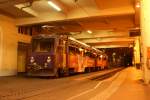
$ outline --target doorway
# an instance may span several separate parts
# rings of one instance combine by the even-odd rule
[[[18,48],[17,61],[17,65],[18,75],[21,75],[25,73],[26,71],[26,64],[27,58],[29,51],[28,53],[29,49],[29,44],[27,43],[18,42]]]

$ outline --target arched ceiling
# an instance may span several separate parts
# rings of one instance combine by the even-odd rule
[[[41,27],[45,25],[50,26],[44,31],[50,34],[53,33],[68,32],[75,38],[81,41],[89,44],[96,47],[111,47],[115,46],[117,47],[124,46],[128,46],[134,42],[134,38],[130,37],[129,36],[129,31],[133,29],[136,29],[140,27],[139,22],[139,18],[140,8],[135,6],[139,3],[139,0],[0,0],[0,13],[13,17],[16,21],[16,25],[21,26],[25,26],[23,25],[30,26],[38,25],[41,26]],[[51,1],[61,8],[61,11],[57,11],[48,4],[48,1]],[[92,32],[93,33],[88,33],[87,30],[91,30]]]

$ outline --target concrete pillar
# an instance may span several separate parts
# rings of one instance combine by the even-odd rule
[[[1,71],[2,61],[3,63],[2,59],[3,49],[2,51],[3,45],[3,35],[1,27],[0,28],[0,69]]]
[[[147,52],[147,48],[150,47],[150,7],[149,3],[150,5],[150,0],[141,0],[141,31],[142,39],[141,37],[142,41],[141,50],[142,50],[142,54],[143,58],[142,56],[143,70],[143,74],[144,72],[143,77],[144,79],[146,84],[150,83],[150,70],[147,65],[147,57],[148,59],[147,55],[148,57]]]
[[[16,68],[17,64],[16,66],[17,62],[16,64],[17,60],[17,27],[15,25],[14,20],[5,16],[1,15],[0,16],[0,76],[2,76],[15,75],[17,72],[17,66]]]
[[[140,46],[139,37],[136,37],[135,41],[133,42],[135,42],[134,49],[134,62],[136,65],[140,64]]]

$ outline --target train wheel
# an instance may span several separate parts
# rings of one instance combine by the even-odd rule
[[[100,70],[102,70],[102,66],[101,65]]]
[[[65,69],[64,70],[64,76],[69,76],[69,69],[67,68]]]
[[[95,67],[95,71],[98,71],[98,67]]]
[[[85,70],[86,73],[89,73],[90,72],[90,68],[88,67],[86,67]]]

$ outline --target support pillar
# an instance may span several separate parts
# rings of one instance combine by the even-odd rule
[[[0,14],[0,76],[7,76],[16,75],[18,71],[17,60],[18,48],[17,50],[18,46],[18,42],[29,43],[30,43],[31,39],[31,36],[23,35],[22,34],[18,34],[17,28],[15,24],[15,19],[5,16]]]
[[[0,69],[1,71],[2,61],[3,63],[2,59],[3,53],[2,47],[3,49],[3,37],[2,28],[0,26]]]
[[[136,37],[135,41],[133,42],[135,43],[134,48],[134,63],[138,69],[140,66],[140,47],[139,40],[140,42],[139,37]]]
[[[148,63],[147,64],[148,58],[148,54],[147,50],[148,52],[148,47],[150,47],[150,12],[149,14],[150,10],[150,6],[149,3],[150,5],[150,0],[141,0],[141,30],[142,42],[141,44],[142,58],[143,74],[143,76],[145,83],[149,84],[150,82],[150,69]]]

